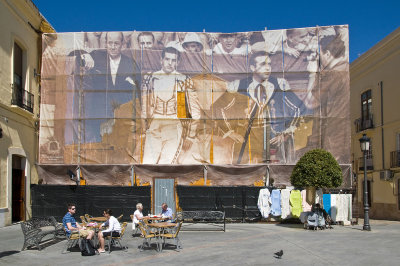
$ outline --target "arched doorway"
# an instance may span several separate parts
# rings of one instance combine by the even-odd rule
[[[26,192],[25,194],[26,189],[25,170],[26,160],[24,157],[16,155],[12,155],[12,164],[11,162],[12,168],[12,222],[17,222],[25,220],[26,206],[25,204],[26,200]]]

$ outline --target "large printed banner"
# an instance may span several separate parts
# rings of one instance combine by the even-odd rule
[[[44,34],[43,43],[39,164],[69,165],[192,164],[236,165],[263,164],[292,165],[308,150],[320,147],[331,152],[340,164],[350,164],[349,77],[348,27],[344,25],[322,27],[237,33],[97,32]]]

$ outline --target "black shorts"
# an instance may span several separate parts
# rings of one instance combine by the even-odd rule
[[[120,233],[116,231],[112,231],[112,236],[115,237],[120,237]],[[107,237],[111,235],[111,232],[102,232],[103,236],[103,237]]]

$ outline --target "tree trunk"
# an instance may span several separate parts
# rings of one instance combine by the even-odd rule
[[[306,190],[306,199],[307,203],[311,205],[311,206],[315,203],[316,197],[316,188],[314,187],[307,187]]]

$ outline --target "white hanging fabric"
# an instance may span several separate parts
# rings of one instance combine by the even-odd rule
[[[337,220],[337,213],[338,209],[337,202],[337,196],[339,195],[335,194],[331,194],[331,218],[333,222],[336,222]]]
[[[347,194],[346,197],[347,195],[348,205],[348,220],[351,221],[352,221],[352,217],[353,219],[352,214],[352,194]]]
[[[271,208],[271,202],[270,193],[268,189],[266,188],[262,189],[261,189],[259,193],[258,204],[257,204],[263,218],[268,218]]]
[[[287,189],[281,189],[281,217],[282,219],[286,219],[291,217],[290,202],[290,192],[292,189],[285,188]]]

